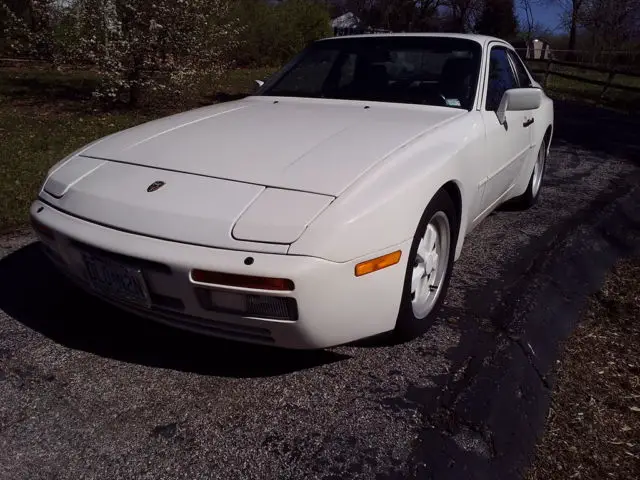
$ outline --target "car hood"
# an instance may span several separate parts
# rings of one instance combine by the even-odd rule
[[[466,112],[450,108],[313,99],[283,98],[253,96],[240,100],[194,110],[153,121],[112,135],[82,151],[82,156],[259,185],[337,196],[375,164],[415,138]]]

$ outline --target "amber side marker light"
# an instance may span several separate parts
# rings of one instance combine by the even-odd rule
[[[31,223],[33,228],[44,236],[50,239],[54,238],[53,230],[36,220],[32,218],[31,219]]]
[[[249,276],[216,272],[200,270],[191,270],[191,279],[196,282],[223,286],[227,286],[252,289],[284,291],[294,291],[294,283],[289,279]]]
[[[400,261],[401,255],[401,251],[400,250],[357,264],[355,268],[355,276],[362,276],[388,267],[396,264]]]

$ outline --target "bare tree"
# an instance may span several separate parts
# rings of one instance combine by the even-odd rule
[[[528,39],[532,37],[533,31],[535,27],[535,21],[533,13],[532,4],[532,0],[519,0],[519,4],[525,15],[526,38]]]
[[[581,23],[581,19],[588,4],[589,0],[542,0],[542,4],[553,5],[558,5],[561,9],[561,17],[560,19],[567,28],[569,33],[568,50],[575,51],[576,47],[578,29]]]
[[[634,46],[638,48],[640,41],[640,0],[590,0],[584,9],[581,19],[581,26],[586,30],[591,48],[594,56],[606,51],[622,51]],[[609,61],[614,61],[615,57],[610,55]]]
[[[398,31],[420,31],[435,28],[434,20],[437,16],[439,8],[443,0],[346,0],[345,9],[354,13],[368,25]]]
[[[462,33],[474,31],[474,27],[482,9],[484,1],[480,0],[443,0],[443,4],[448,11],[449,23],[449,30]]]

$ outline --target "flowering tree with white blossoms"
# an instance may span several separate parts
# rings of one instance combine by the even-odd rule
[[[67,50],[65,55],[68,62],[75,64],[86,63],[97,69],[101,82],[95,93],[97,97],[112,101],[125,101],[133,106],[138,103],[143,91],[163,91],[168,93],[183,94],[195,86],[205,77],[218,77],[230,66],[232,54],[238,45],[240,29],[237,21],[229,16],[229,0],[67,0],[65,7],[70,20],[65,31]]]
[[[58,10],[55,5],[55,0],[0,0],[0,29],[3,33],[0,43],[4,51],[12,55],[27,56],[33,58],[51,59],[54,48],[54,32],[53,28]]]

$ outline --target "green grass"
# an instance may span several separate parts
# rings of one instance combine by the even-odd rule
[[[137,110],[121,110],[107,111],[96,106],[91,100],[91,94],[96,82],[96,76],[89,72],[60,72],[44,69],[29,69],[2,68],[0,72],[0,162],[2,174],[0,178],[0,232],[22,226],[28,221],[28,207],[35,197],[48,169],[59,160],[83,145],[103,136],[161,116],[194,107],[236,98],[252,91],[254,79],[266,78],[271,69],[232,71],[214,84],[204,85],[196,98],[174,100],[160,99]]]
[[[82,114],[54,116],[48,115],[25,115],[18,109],[0,108],[0,156],[3,166],[3,174],[0,178],[0,231],[18,226],[26,221],[28,206],[35,197],[48,169],[59,160],[79,147],[95,139],[121,129],[129,127],[146,120],[144,116],[130,113],[122,114]]]

